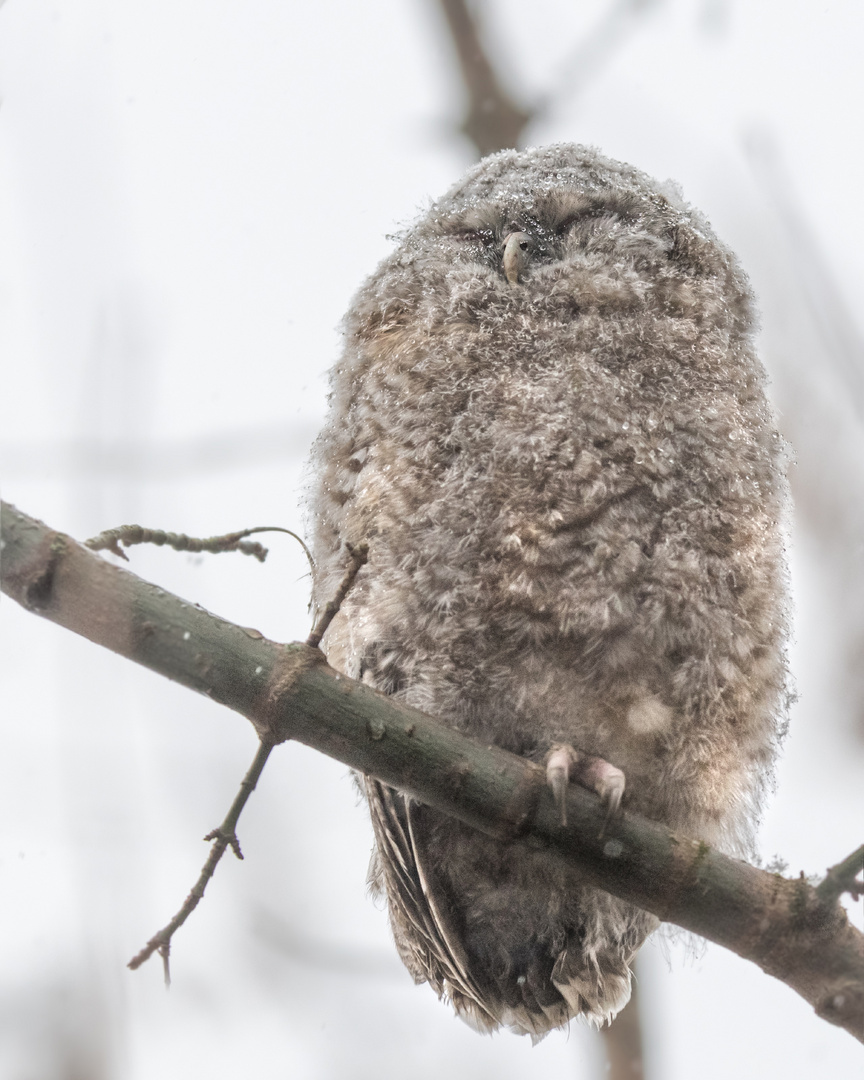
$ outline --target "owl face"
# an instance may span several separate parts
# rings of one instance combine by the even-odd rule
[[[730,273],[729,258],[698,214],[684,204],[669,184],[664,190],[636,169],[600,158],[595,152],[578,146],[552,146],[520,154],[508,150],[482,163],[431,208],[427,216],[403,237],[401,265],[412,258],[419,269],[424,262],[440,274],[442,262],[450,262],[455,277],[473,273],[488,277],[489,283],[521,285],[534,295],[548,291],[572,268],[581,266],[590,271],[609,267],[610,258],[621,274],[630,273],[654,282]],[[736,293],[747,294],[740,281]]]
[[[614,251],[623,251],[629,245],[639,248],[644,261],[648,249],[654,249],[655,256],[668,258],[674,247],[674,227],[663,228],[663,219],[648,224],[633,201],[583,192],[577,185],[568,186],[563,182],[557,189],[528,198],[508,198],[506,192],[482,201],[471,200],[467,208],[441,214],[430,221],[429,239],[439,252],[451,257],[457,266],[482,267],[513,285],[534,282],[547,286],[555,268],[583,255],[606,256]]]
[[[625,325],[665,324],[674,338],[685,324],[692,337],[714,331],[729,340],[748,336],[753,320],[748,286],[734,259],[713,235],[707,223],[670,186],[660,186],[639,171],[579,146],[559,145],[521,153],[506,151],[480,163],[400,238],[400,245],[359,295],[346,324],[347,332],[363,340],[392,341],[398,350],[406,343],[400,329],[411,328],[413,342],[430,332],[436,339],[477,329],[471,348],[482,347],[483,337],[503,332],[506,343],[527,319],[535,330],[531,353],[542,351],[544,334],[573,333],[580,321],[588,334],[592,317],[621,333],[601,335],[590,351],[606,365],[635,354]],[[719,361],[715,376],[723,381],[726,346],[701,352],[700,363]],[[645,357],[654,353],[649,343],[634,350]],[[675,346],[676,356],[686,358],[687,350]]]

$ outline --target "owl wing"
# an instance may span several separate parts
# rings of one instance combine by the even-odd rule
[[[374,780],[367,779],[365,784],[378,850],[378,866],[386,887],[392,929],[401,958],[417,982],[428,981],[439,996],[449,998],[458,1012],[470,1025],[483,1032],[494,1030],[500,1022],[482,1003],[484,996],[469,972],[468,960],[449,912],[450,906],[422,840],[422,831],[416,827],[417,806],[402,794]]]

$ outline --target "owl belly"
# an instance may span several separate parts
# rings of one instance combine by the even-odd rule
[[[352,674],[475,736],[541,762],[552,745],[562,741],[624,769],[630,807],[739,854],[746,848],[754,779],[770,758],[773,715],[782,668],[776,647],[780,624],[766,598],[775,586],[761,568],[771,563],[758,513],[738,518],[722,492],[691,488],[681,477],[665,488],[629,456],[605,461],[560,432],[540,445],[524,433],[495,455],[488,452],[477,415],[460,435],[462,450],[419,499],[407,448],[382,445],[361,474],[356,513],[372,543],[374,569],[347,604],[344,621],[352,627]]]
[[[770,727],[770,681],[759,676],[749,569],[759,558],[745,522],[739,532],[727,530],[724,500],[689,487],[680,477],[665,488],[626,452],[615,458],[574,438],[579,410],[571,386],[558,412],[567,422],[545,424],[542,436],[531,428],[539,391],[527,404],[514,390],[502,417],[484,418],[481,404],[444,423],[426,448],[379,439],[360,471],[350,507],[348,537],[370,540],[370,562],[341,612],[329,645],[336,666],[469,734],[541,763],[554,743],[564,743],[605,759],[626,773],[628,806],[684,832],[735,849],[753,809],[745,796],[765,736],[759,731],[748,749],[729,734],[737,722],[741,733],[762,708],[762,732]],[[583,882],[578,873],[545,854],[499,843],[370,780],[366,786],[379,852],[373,878],[386,893],[395,938],[404,962],[419,981],[427,981],[470,1022],[486,1030],[504,1024],[537,1036],[579,1014],[596,1023],[615,1015],[629,997],[629,962],[657,920]],[[550,413],[556,385],[550,383],[540,404]],[[703,522],[699,543],[690,522],[697,510]],[[734,589],[729,583],[730,561],[738,568]]]

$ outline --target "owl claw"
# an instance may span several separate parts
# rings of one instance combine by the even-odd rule
[[[547,781],[552,791],[559,812],[561,826],[567,826],[566,803],[566,796],[571,770],[576,764],[575,751],[566,746],[557,746],[551,751],[547,759],[546,768]]]
[[[568,783],[574,781],[599,795],[606,809],[606,813],[600,833],[601,837],[620,807],[625,787],[625,776],[623,772],[603,759],[582,753],[568,745],[558,744],[550,750],[546,763],[546,776],[560,814],[560,824],[566,827],[566,795]]]
[[[599,836],[603,836],[610,822],[619,810],[625,786],[625,778],[623,772],[603,761],[603,764],[608,771],[605,779],[595,788],[606,806],[606,815]]]

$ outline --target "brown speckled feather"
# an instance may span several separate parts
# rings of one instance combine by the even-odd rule
[[[482,162],[416,222],[357,295],[345,322],[346,350],[333,372],[330,416],[315,449],[311,506],[317,606],[332,597],[345,569],[345,543],[369,543],[369,560],[323,642],[332,665],[473,735],[539,762],[561,743],[603,759],[626,774],[626,805],[733,853],[748,852],[777,747],[786,700],[783,446],[776,432],[755,348],[752,298],[744,273],[698,212],[638,171],[582,147],[562,145],[496,155]],[[577,1015],[599,1024],[619,1011],[629,995],[630,961],[656,920],[593,888],[543,853],[501,844],[371,781],[366,785],[377,845],[372,877],[387,895],[394,938],[408,968],[481,1030],[503,1025],[537,1036]]]

